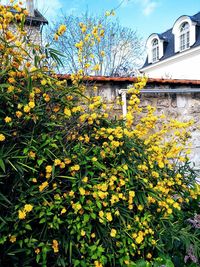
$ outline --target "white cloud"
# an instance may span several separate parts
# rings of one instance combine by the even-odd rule
[[[142,9],[142,13],[146,16],[150,15],[155,9],[158,5],[158,1],[156,0],[124,0],[122,3],[122,0],[118,0],[118,1],[121,5],[119,6],[123,7],[127,7],[130,4],[135,4],[140,5]]]
[[[157,6],[159,4],[153,1],[149,1],[144,5],[143,10],[143,14],[147,16],[151,14],[155,9]]]

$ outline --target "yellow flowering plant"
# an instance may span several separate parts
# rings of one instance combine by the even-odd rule
[[[90,97],[86,85],[82,82],[83,70],[71,76],[71,85],[57,77],[54,72],[46,67],[47,60],[38,46],[31,44],[24,30],[24,23],[27,12],[17,4],[12,7],[17,11],[11,13],[11,7],[0,6],[1,35],[0,42],[0,178],[0,266],[154,266],[188,266],[192,262],[184,263],[184,256],[192,250],[193,258],[197,259],[200,252],[198,239],[199,233],[195,223],[198,218],[199,185],[195,181],[195,173],[191,168],[184,150],[188,136],[188,128],[192,122],[184,123],[173,121],[167,122],[160,116],[156,116],[152,107],[146,107],[146,117],[141,115],[139,91],[146,83],[146,78],[138,78],[138,82],[129,89],[130,99],[126,118],[113,119],[101,97],[94,94]],[[97,39],[99,27],[93,29],[92,35]],[[62,34],[66,29],[62,24],[57,34]],[[16,24],[16,33],[12,32],[9,27]],[[83,35],[87,30],[84,25],[80,25]],[[82,54],[82,42],[76,45]]]

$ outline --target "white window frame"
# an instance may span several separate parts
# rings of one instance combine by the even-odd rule
[[[154,33],[155,34],[151,34],[147,40],[146,45],[148,59],[148,63],[155,63],[157,62],[163,57],[164,53],[164,39],[160,39],[159,35]],[[158,42],[154,48],[153,45],[154,40],[157,40]],[[154,57],[153,55],[153,49],[156,48],[154,51],[155,55]]]
[[[152,61],[153,63],[158,61],[159,59],[159,42],[157,38],[154,38],[152,41]]]
[[[188,16],[184,16],[186,15],[179,17],[174,24],[172,31],[172,32],[174,36],[174,51],[175,53],[179,52],[183,52],[193,46],[196,41],[196,21],[194,21]],[[187,29],[182,29],[182,25],[183,26],[188,24]],[[188,28],[189,25],[189,30]],[[183,35],[182,37],[180,36]]]
[[[190,27],[188,22],[183,22],[180,27],[180,34],[179,38],[180,46],[180,51],[183,51],[189,48],[190,46]]]

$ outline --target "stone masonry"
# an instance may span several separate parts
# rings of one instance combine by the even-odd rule
[[[145,88],[141,92],[140,99],[141,97],[141,106],[146,107],[144,106],[151,105],[156,107],[156,114],[165,114],[168,119],[172,118],[184,122],[192,119],[194,120],[194,124],[191,129],[191,135],[192,151],[190,157],[191,161],[200,177],[200,81],[184,80],[173,80],[153,79],[149,79]],[[91,86],[95,84],[98,88],[96,94],[101,95],[106,102],[113,105],[113,115],[115,116],[122,115],[122,107],[116,104],[116,97],[121,97],[120,92],[121,89],[126,89],[129,85],[133,84],[136,80],[135,78],[101,77],[88,77],[86,83]]]

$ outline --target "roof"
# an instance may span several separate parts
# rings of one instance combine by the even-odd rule
[[[87,81],[99,83],[104,83],[108,82],[117,83],[132,83],[137,82],[138,78],[136,77],[117,77],[99,76],[88,76],[83,79],[86,81]],[[195,86],[200,85],[200,80],[195,80],[177,79],[168,79],[152,78],[148,78],[147,83],[148,84],[160,84],[171,85],[169,84],[178,85],[193,85]],[[63,79],[70,80],[71,78],[72,77],[68,74],[58,74],[57,77],[63,80]]]
[[[48,24],[48,22],[42,14],[36,9],[35,11],[34,9],[34,17],[31,16],[27,16],[26,19],[26,24],[36,25],[40,24],[38,25],[44,24]]]
[[[166,59],[171,57],[180,53],[180,52],[175,53],[174,50],[174,36],[172,32],[172,28],[160,34],[158,34],[159,38],[165,40],[164,43],[164,51],[163,56],[159,61],[159,62]],[[190,48],[192,48],[196,47],[200,45],[200,26],[199,28],[200,22],[200,12],[198,12],[198,13],[192,16],[188,16],[191,20],[197,22],[196,33],[196,41],[192,47]],[[155,64],[156,63],[148,63],[148,58],[146,58],[146,60],[142,68]]]
[[[48,24],[48,22],[42,14],[36,9],[34,11],[34,16],[27,16],[26,19],[25,24],[27,25],[40,26],[41,24],[45,25],[43,24]],[[12,7],[10,11],[13,13],[19,13],[14,9]]]

